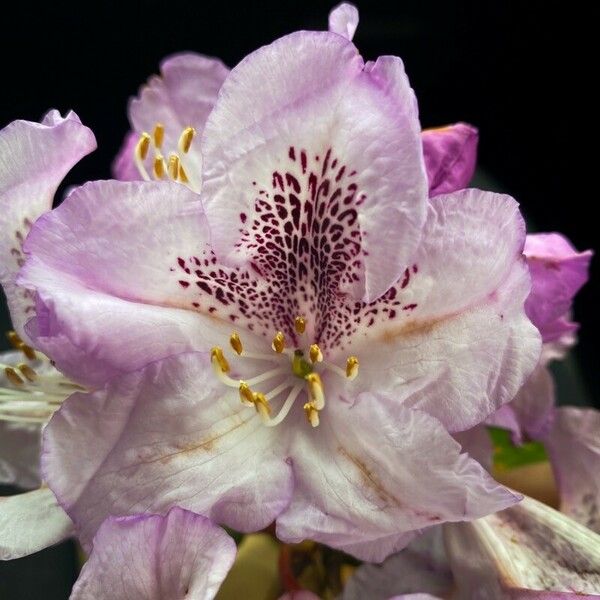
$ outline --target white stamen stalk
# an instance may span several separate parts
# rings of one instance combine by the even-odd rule
[[[291,391],[281,408],[277,416],[265,423],[266,426],[272,427],[277,425],[283,421],[289,412],[299,394],[302,390],[303,387],[302,384],[297,384]]]

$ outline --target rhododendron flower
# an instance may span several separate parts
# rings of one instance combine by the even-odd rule
[[[344,589],[342,600],[390,600],[394,598],[414,598],[419,592],[431,598],[454,598],[468,600],[481,597],[493,600],[537,598],[548,600],[563,598],[596,598],[600,587],[600,536],[555,510],[526,496],[521,503],[498,513],[467,523],[448,524],[432,529],[401,552],[388,558],[382,565],[364,565],[358,568]]]
[[[116,179],[129,181],[142,179],[175,180],[200,192],[202,160],[199,145],[194,140],[202,136],[209,115],[216,102],[219,91],[229,72],[227,68],[220,60],[188,52],[167,57],[160,65],[160,75],[151,77],[141,88],[137,97],[130,99],[128,112],[131,128],[113,165],[113,173]],[[475,128],[462,122],[454,125],[422,131],[423,152],[430,196],[452,192],[467,187],[475,169],[478,134]],[[329,30],[351,40],[358,25],[358,10],[352,5],[343,3],[330,12]]]
[[[227,76],[200,140],[203,168],[201,197],[181,184],[162,182],[95,182],[73,191],[58,209],[37,221],[25,244],[29,257],[18,281],[38,293],[37,316],[27,327],[32,339],[67,373],[81,378],[83,361],[87,384],[111,383],[92,395],[74,394],[46,430],[44,475],[88,546],[96,530],[108,515],[165,511],[175,503],[242,531],[258,530],[276,519],[279,537],[293,541],[308,537],[376,561],[405,544],[414,531],[437,522],[471,519],[508,506],[518,497],[495,483],[476,462],[463,455],[448,432],[470,428],[513,397],[539,358],[539,336],[523,312],[530,281],[521,257],[525,229],[515,203],[508,197],[472,190],[437,196],[429,204],[421,135],[414,98],[399,59],[389,56],[365,65],[352,43],[336,33],[299,31],[251,54]]]
[[[0,282],[8,300],[14,331],[9,334],[9,339],[18,352],[0,353],[0,482],[30,488],[39,486],[39,448],[40,428],[50,417],[64,399],[78,387],[61,375],[49,362],[47,358],[29,345],[30,341],[24,330],[25,322],[34,315],[35,297],[30,291],[15,285],[16,273],[24,263],[22,246],[31,226],[40,215],[51,210],[54,194],[63,178],[76,162],[96,148],[95,139],[91,131],[83,126],[75,113],[70,112],[63,119],[57,111],[50,111],[40,123],[17,121],[0,131]]]
[[[176,507],[163,516],[145,514],[126,517],[109,517],[101,526],[94,539],[94,548],[70,596],[71,600],[110,600],[116,598],[133,598],[143,600],[174,598],[189,598],[193,600],[211,600],[217,593],[235,558],[236,548],[234,541],[222,530],[203,517]]]

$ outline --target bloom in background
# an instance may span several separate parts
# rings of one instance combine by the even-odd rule
[[[39,486],[39,454],[40,428],[70,393],[79,388],[68,381],[50,364],[47,358],[30,346],[30,340],[24,329],[25,324],[34,314],[35,296],[28,290],[15,286],[16,273],[24,263],[22,245],[32,225],[40,215],[51,210],[55,191],[65,175],[80,159],[97,147],[91,130],[82,125],[76,113],[70,112],[64,118],[56,111],[50,111],[40,123],[16,121],[0,132],[0,282],[8,300],[14,331],[9,333],[9,339],[17,351],[0,354],[0,482],[26,488]]]
[[[222,530],[203,517],[174,506],[165,516],[146,514],[118,518],[110,517],[102,524],[94,539],[94,548],[80,575],[71,595],[71,600],[100,600],[118,598],[154,599],[163,598],[189,598],[193,600],[211,600],[217,593],[235,558],[236,548],[234,541]]]
[[[600,587],[600,536],[555,510],[526,496],[521,503],[505,510],[469,523],[449,524],[434,528],[403,551],[389,558],[381,565],[362,565],[348,582],[342,596],[342,600],[390,600],[394,598],[413,598],[412,594],[422,593],[434,598],[454,598],[468,600],[475,598],[502,600],[506,598],[537,598],[551,600],[562,598],[596,598]]]
[[[530,281],[521,257],[525,231],[515,203],[508,197],[470,190],[429,199],[421,133],[413,94],[398,58],[385,57],[366,65],[351,42],[336,33],[299,31],[251,54],[227,76],[199,141],[203,159],[201,197],[176,182],[94,182],[74,191],[57,210],[39,219],[27,240],[28,261],[19,280],[38,294],[37,314],[27,330],[65,372],[79,375],[84,360],[88,385],[110,384],[92,395],[74,394],[45,432],[44,476],[76,524],[87,547],[101,523],[108,515],[166,511],[175,503],[242,531],[258,530],[276,519],[278,536],[291,541],[308,537],[376,561],[405,544],[414,531],[433,523],[474,518],[508,506],[518,497],[495,483],[476,462],[463,455],[449,433],[471,427],[512,398],[538,360],[539,338],[523,312]]]
[[[228,68],[218,59],[188,52],[168,57],[160,64],[160,76],[153,76],[140,89],[138,96],[130,99],[128,113],[131,128],[113,165],[114,179],[127,181],[156,179],[177,181],[199,192],[201,188],[202,160],[197,139],[202,136],[209,115],[217,100],[218,93],[229,72]],[[467,187],[475,171],[478,130],[469,124],[460,123],[422,131],[423,156],[428,180],[430,197],[459,190]],[[358,10],[352,5],[344,3],[332,10],[329,17],[329,30],[351,41],[358,26]]]

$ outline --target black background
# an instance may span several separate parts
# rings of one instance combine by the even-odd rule
[[[598,19],[584,3],[546,2],[484,2],[405,0],[398,2],[360,2],[361,20],[355,41],[368,60],[383,54],[401,55],[418,98],[423,127],[464,120],[480,127],[480,168],[497,189],[517,197],[532,226],[539,231],[561,231],[580,249],[596,247],[598,156],[593,140],[598,137],[596,95],[590,90],[597,76],[594,25]],[[296,29],[325,29],[330,4],[326,2],[262,2],[239,4],[196,1],[147,2],[5,3],[1,12],[1,48],[0,127],[19,117],[37,121],[48,108],[74,109],[97,136],[99,149],[73,170],[66,183],[109,177],[109,166],[127,129],[126,100],[149,75],[157,71],[159,60],[173,51],[192,50],[220,57],[231,67],[252,50]],[[598,285],[593,279],[576,298],[575,317],[581,323],[580,342],[574,355],[582,368],[584,386],[597,403],[600,397],[595,340],[598,336]],[[65,598],[68,578],[61,574],[55,584],[36,582],[36,569],[19,570],[16,563],[11,569],[0,568],[0,598]],[[570,403],[568,386],[560,401]],[[63,589],[54,597],[52,589]]]

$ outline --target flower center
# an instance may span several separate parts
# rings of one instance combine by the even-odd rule
[[[246,380],[232,378],[229,374],[230,366],[221,347],[214,347],[211,352],[211,362],[216,375],[226,386],[237,388],[242,403],[249,407],[254,407],[266,426],[276,426],[284,420],[301,392],[305,390],[308,400],[303,407],[308,422],[315,428],[320,424],[319,414],[325,407],[325,393],[320,371],[329,370],[342,378],[352,380],[357,376],[359,364],[357,357],[353,356],[348,357],[345,370],[338,366],[325,360],[322,351],[316,343],[310,344],[307,349],[299,348],[292,349],[287,347],[284,332],[278,331],[273,338],[271,346],[274,354],[264,354],[245,351],[239,333],[233,332],[230,337],[230,346],[239,357],[276,362],[277,366]],[[300,344],[306,331],[306,320],[300,316],[295,319],[294,326]],[[255,386],[278,378],[281,382],[268,392],[257,391]],[[271,403],[288,392],[278,412],[274,417]]]
[[[53,367],[48,358],[24,343],[15,332],[11,331],[6,335],[14,348],[22,352],[26,361],[13,364],[0,363],[0,367],[4,372],[6,382],[0,383],[0,421],[8,421],[12,422],[46,424],[65,399],[73,393],[85,389],[66,378],[57,370]]]
[[[147,181],[152,180],[146,168],[146,163],[150,161],[150,169],[153,176],[156,180],[170,179],[184,184],[194,191],[199,193],[199,187],[191,175],[192,169],[188,167],[186,159],[197,131],[192,127],[187,127],[181,132],[176,149],[171,149],[164,155],[165,128],[161,123],[156,123],[152,135],[146,132],[142,133],[136,145],[134,152],[134,161],[142,178]],[[149,161],[150,151],[152,149],[152,156]]]

